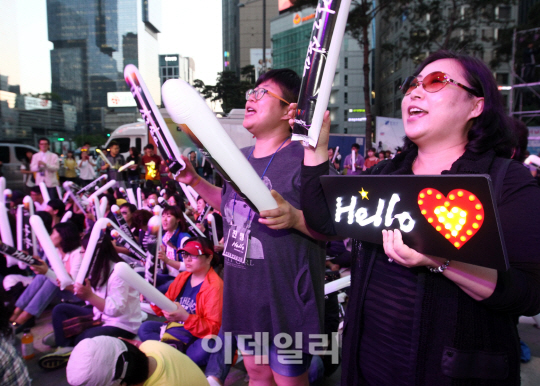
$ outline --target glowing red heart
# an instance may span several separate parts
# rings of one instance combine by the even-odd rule
[[[425,188],[419,193],[418,200],[418,204],[421,212],[430,224],[455,247],[459,249],[474,236],[481,227],[484,220],[484,209],[482,204],[475,195],[468,191],[463,189],[453,189],[446,197],[437,190],[432,188]]]

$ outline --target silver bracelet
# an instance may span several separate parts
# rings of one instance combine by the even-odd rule
[[[433,273],[443,273],[448,267],[450,263],[450,260],[446,260],[442,265],[436,268],[428,267],[429,271]]]

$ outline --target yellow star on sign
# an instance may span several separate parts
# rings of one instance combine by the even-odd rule
[[[363,189],[363,186],[361,191],[359,191],[359,192],[362,198],[362,201],[365,197],[365,199],[369,200],[368,196],[368,192]]]

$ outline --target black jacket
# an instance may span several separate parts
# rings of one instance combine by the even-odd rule
[[[495,291],[489,298],[479,302],[470,297],[455,284],[442,275],[429,273],[428,269],[418,275],[418,295],[422,300],[418,334],[415,378],[410,385],[520,385],[520,350],[516,322],[518,315],[534,315],[540,312],[540,239],[536,234],[540,229],[540,189],[528,171],[520,164],[514,161],[510,163],[496,157],[494,151],[478,154],[467,151],[444,174],[490,174],[496,186],[500,168],[508,167],[501,184],[498,208],[511,268],[506,272],[499,272]],[[342,385],[360,385],[362,377],[358,366],[364,298],[375,259],[384,252],[382,246],[370,243],[355,241],[353,249],[350,297],[344,327]],[[324,197],[318,177],[327,173],[327,163],[313,167],[302,167],[302,209],[308,225],[315,230],[328,235],[335,234],[329,211],[320,211],[327,206],[321,203]],[[367,174],[391,175],[412,174],[412,166],[418,150],[412,149],[367,170]]]

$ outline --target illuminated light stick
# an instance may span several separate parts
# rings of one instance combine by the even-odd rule
[[[101,198],[99,207],[100,209],[101,216],[104,217],[105,215],[106,209],[108,202],[107,196],[106,198],[105,196]]]
[[[30,250],[30,247],[32,247],[33,255],[38,255],[38,247],[36,237],[34,230],[30,225],[29,220],[27,224],[26,222],[24,227],[25,243],[25,247],[22,249]],[[29,196],[25,196],[23,199],[23,204],[28,214],[28,220],[34,215],[34,206],[32,198]],[[28,236],[30,233],[31,239],[31,246],[28,240]]]
[[[141,189],[139,186],[137,189],[137,207],[139,210],[142,209],[142,196]]]
[[[81,201],[78,195],[74,193],[75,188],[75,184],[71,181],[65,181],[63,185],[67,193],[72,199],[74,203],[78,206],[80,210],[81,210],[84,214],[86,205]]]
[[[133,240],[135,240],[130,228],[129,227],[126,221],[120,211],[120,208],[116,205],[111,205],[111,210],[115,217],[119,226],[126,235]]]
[[[325,295],[327,295],[331,293],[336,292],[351,285],[351,276],[346,276],[344,277],[325,284],[324,287]]]
[[[78,195],[88,192],[99,184],[102,180],[104,181],[108,179],[108,175],[105,174],[101,176],[94,180],[84,187],[79,189],[76,193]]]
[[[111,180],[104,185],[98,189],[88,197],[91,199],[94,197],[96,197],[103,193],[109,189],[115,186],[116,182],[116,180]]]
[[[69,285],[73,284],[73,280],[67,272],[65,267],[45,227],[41,218],[34,214],[30,219],[30,224],[34,229],[37,237],[52,267],[52,269],[56,275],[60,283],[60,289],[63,290]]]
[[[309,146],[316,147],[318,141],[324,114],[327,108],[340,52],[350,6],[352,0],[319,0],[316,11],[315,19],[305,61],[293,132],[292,140],[302,141],[305,147]]]
[[[44,181],[39,184],[40,189],[43,199],[44,203],[47,204],[50,200],[50,196],[47,188]]]
[[[196,209],[197,205],[196,201],[191,192],[186,184],[179,182],[181,183],[179,183],[182,189],[192,208]]]
[[[127,196],[131,204],[137,206],[137,201],[136,199],[132,188],[127,188],[126,191]]]
[[[332,159],[332,163],[334,163],[336,158],[339,153],[339,146],[336,146],[336,148]]]
[[[177,310],[177,305],[160,292],[153,286],[147,282],[131,268],[130,268],[128,264],[124,262],[120,262],[115,264],[114,270],[117,275],[129,285],[140,293],[150,302],[158,307],[162,310],[168,312],[172,312]]]
[[[137,252],[131,252],[133,253],[143,259],[147,258],[146,257],[146,254],[144,250],[132,239],[122,231],[120,227],[109,219],[108,225],[112,227],[120,236],[124,241],[130,245],[131,249],[130,247],[125,247],[131,250],[132,249]]]
[[[23,267],[26,267],[26,265],[40,265],[40,263],[36,260],[28,253],[21,250],[16,249],[13,247],[3,243],[0,243],[0,252],[5,254],[18,261],[23,264]]]
[[[214,216],[212,215],[214,214],[208,214],[207,219],[207,220],[211,227],[212,236],[214,245],[218,245],[219,243],[217,232],[217,230]]]
[[[356,170],[356,151],[354,150],[352,150],[351,157],[351,169],[354,173]]]
[[[540,169],[540,157],[539,157],[535,155],[530,155],[524,162],[525,164],[534,166],[535,167],[538,169]]]
[[[107,228],[108,222],[111,221],[107,218],[102,218],[95,223],[93,228],[82,260],[81,265],[76,277],[75,282],[83,285],[90,267],[99,252],[101,245],[103,241],[102,232],[104,236],[103,230]]]
[[[170,79],[162,87],[162,98],[167,111],[173,120],[192,140],[198,146],[199,150],[222,176],[257,214],[263,210],[275,209],[278,205],[267,187],[245,157],[240,151],[223,128],[213,113],[197,91],[184,81],[179,79]]]
[[[70,220],[73,214],[72,211],[67,211],[62,218],[60,222],[62,223],[66,222]]]
[[[96,153],[101,157],[104,162],[108,164],[111,168],[115,168],[114,167],[110,161],[108,159],[103,153],[100,149],[96,149]]]
[[[145,83],[136,66],[130,64],[125,67],[124,72],[124,77],[135,100],[142,117],[146,123],[150,134],[154,141],[170,172],[175,176],[186,167],[185,163],[181,157],[178,147],[150,93]],[[157,165],[157,171],[159,174],[159,165]]]
[[[111,230],[111,237],[115,240],[116,244],[126,248],[133,256],[135,258],[140,261],[145,262],[146,258],[146,256],[144,252],[139,252],[139,250],[135,249],[131,244],[124,239],[116,229]]]
[[[161,244],[161,239],[157,240],[161,232],[161,222],[159,216],[153,216],[148,223],[148,229],[143,240],[143,246],[146,250],[145,279],[155,287],[157,284],[157,277],[158,269],[157,265],[158,261],[157,255]]]
[[[121,166],[118,170],[118,172],[122,172],[131,166],[134,165],[135,162],[133,160]]]
[[[201,237],[206,237],[204,234],[193,222],[184,212],[183,214],[185,219],[190,225],[190,227],[188,228],[192,229],[192,233],[194,233],[193,231],[197,232]]]

